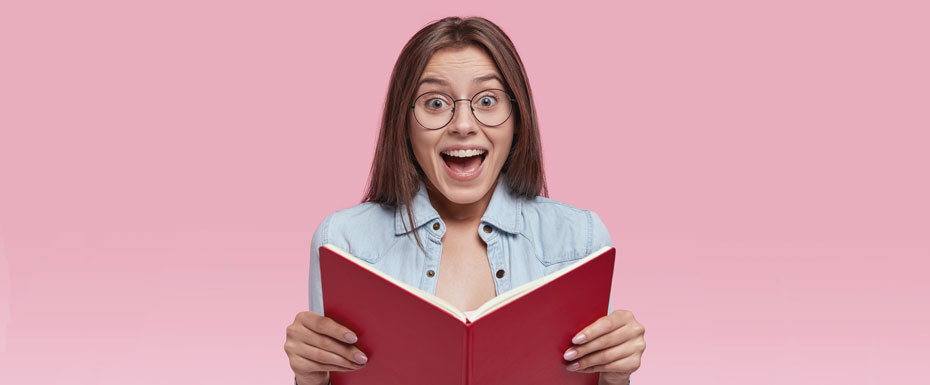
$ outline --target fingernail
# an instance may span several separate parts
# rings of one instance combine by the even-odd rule
[[[563,356],[565,360],[571,360],[577,355],[577,351],[574,349],[569,349]]]
[[[367,361],[368,360],[366,356],[364,354],[360,353],[356,353],[354,357],[357,363],[364,365]]]
[[[568,365],[566,369],[570,371],[577,371],[580,365],[578,362]]]
[[[575,344],[579,344],[585,341],[586,336],[582,333],[577,334],[572,340],[573,343]]]
[[[357,337],[354,333],[348,332],[346,333],[345,333],[344,337],[349,343],[353,343],[357,342]]]

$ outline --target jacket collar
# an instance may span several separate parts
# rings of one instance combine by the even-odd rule
[[[523,198],[513,196],[506,179],[502,173],[498,179],[497,183],[487,208],[481,219],[482,222],[486,222],[501,230],[511,233],[519,233],[522,228],[522,210]],[[419,189],[410,205],[414,211],[415,229],[440,217],[431,204],[424,181],[421,178]],[[410,231],[405,205],[401,204],[399,209],[395,211],[395,235],[401,235]]]

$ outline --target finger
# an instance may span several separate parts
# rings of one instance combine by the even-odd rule
[[[591,341],[609,332],[622,326],[632,319],[632,313],[625,310],[616,310],[615,312],[600,318],[596,321],[583,329],[572,338],[572,343],[577,345]]]
[[[630,374],[636,371],[640,367],[642,354],[640,353],[635,353],[621,359],[604,364],[592,366],[578,371],[583,373],[606,372],[613,372],[626,374]]]
[[[640,339],[636,339],[622,344],[614,345],[598,351],[589,354],[582,358],[576,360],[571,363],[578,363],[577,370],[583,370],[595,366],[602,365],[619,360],[641,351]]]
[[[636,322],[631,322],[624,325],[594,339],[579,345],[574,345],[565,351],[563,358],[567,360],[577,360],[589,354],[612,346],[619,345],[643,335],[643,328]]]
[[[346,359],[362,365],[367,364],[368,358],[356,345],[347,343],[336,339],[328,335],[319,333],[304,326],[303,323],[297,322],[287,329],[289,338],[306,343],[340,355]],[[325,322],[323,318],[313,313],[309,313],[307,318],[320,318],[320,321],[311,321],[310,324]],[[338,324],[333,321],[334,326]]]
[[[302,324],[309,329],[321,334],[327,335],[335,339],[351,344],[356,343],[358,339],[356,334],[351,330],[328,317],[321,316],[315,313],[307,312],[307,316],[301,318]]]
[[[294,349],[295,354],[313,362],[332,366],[336,366],[342,368],[336,370],[353,370],[365,367],[362,365],[356,364],[342,356],[333,352],[321,348],[316,346],[305,344]]]
[[[348,360],[356,363],[362,365],[366,364],[368,360],[367,356],[354,344],[347,344],[337,340],[327,335],[319,334],[312,331],[308,331],[307,340],[307,344],[318,347],[322,349],[339,355]]]
[[[289,356],[290,365],[295,373],[295,374],[328,371],[346,371],[349,369],[339,366],[316,362],[300,355],[295,354]]]

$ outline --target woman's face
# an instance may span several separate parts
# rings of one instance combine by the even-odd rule
[[[467,204],[477,202],[487,194],[496,181],[512,145],[514,133],[515,110],[504,123],[496,126],[486,126],[476,120],[469,104],[472,97],[480,91],[493,88],[506,90],[502,77],[492,59],[480,48],[473,46],[462,48],[450,48],[437,51],[428,62],[422,75],[415,96],[431,91],[443,92],[456,99],[470,99],[455,102],[455,111],[452,120],[441,129],[431,130],[424,127],[416,120],[413,108],[408,113],[408,130],[414,154],[430,183],[450,201],[459,204]],[[495,101],[479,96],[478,102],[490,104]],[[443,105],[443,100],[433,100],[431,106]],[[417,108],[424,104],[425,97],[417,101]],[[470,151],[450,152],[457,149],[474,149]]]

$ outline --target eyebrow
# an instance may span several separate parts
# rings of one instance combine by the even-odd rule
[[[489,74],[487,75],[480,76],[473,79],[473,84],[477,84],[491,80],[497,80],[500,84],[504,84],[500,77],[495,74]],[[449,86],[448,82],[442,79],[429,77],[421,80],[418,85],[418,88],[424,84],[430,83],[431,84],[435,84],[443,86]]]

